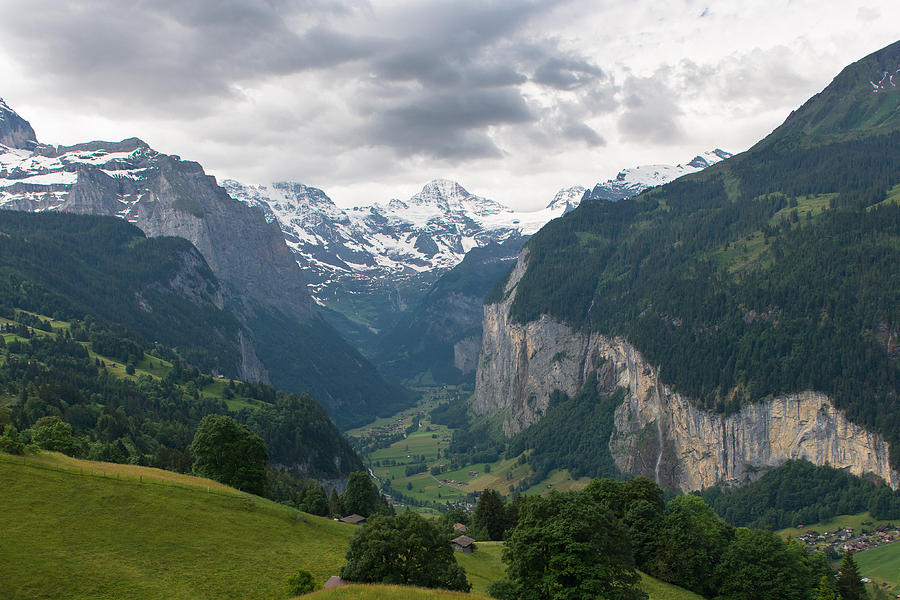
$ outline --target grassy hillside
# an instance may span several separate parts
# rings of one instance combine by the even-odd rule
[[[436,590],[393,585],[350,585],[328,590],[324,590],[299,597],[304,599],[315,600],[429,600],[434,598],[445,599],[455,598],[460,599],[471,599],[475,600],[490,597],[486,596],[440,590]]]
[[[310,570],[318,585],[339,572],[350,539],[358,529],[326,519],[314,517],[207,480],[144,467],[76,460],[53,452],[22,457],[0,454],[0,489],[4,490],[0,529],[4,533],[0,545],[0,596],[7,600],[46,598],[171,599],[284,598],[287,578],[298,569]],[[461,597],[482,598],[491,582],[503,576],[501,543],[479,543],[476,553],[456,555],[473,585],[473,596],[393,586],[357,586],[313,594],[311,598],[407,599]],[[694,600],[699,597],[644,575],[641,584],[653,600]]]
[[[702,596],[681,588],[661,581],[641,572],[641,581],[640,586],[649,596],[651,600],[702,600]]]
[[[462,553],[456,553],[457,562],[465,569],[468,580],[472,586],[472,593],[487,595],[487,588],[494,581],[503,577],[505,571],[505,567],[502,561],[503,542],[477,542],[475,552],[470,554]]]
[[[121,474],[119,480],[64,470],[51,470],[55,458],[49,457],[40,465],[33,459],[0,455],[0,489],[4,489],[0,526],[4,538],[0,548],[0,595],[9,600],[31,598],[173,598],[282,598],[288,575],[300,567],[309,570],[320,583],[337,572],[343,561],[345,549],[356,528],[322,518],[314,517],[232,490],[205,489],[209,482],[188,477],[178,485],[162,485],[135,481],[134,474],[157,475],[153,470],[94,462],[98,471]],[[63,460],[58,465],[63,469],[78,465]],[[200,487],[187,486],[186,480]]]
[[[324,590],[299,597],[304,599],[317,600],[423,600],[457,598],[470,598],[475,600],[490,597],[473,591],[472,594],[398,586],[374,585],[352,585],[328,590]],[[642,574],[641,587],[650,596],[650,600],[702,600],[701,596]]]
[[[864,577],[868,577],[879,583],[888,583],[895,586],[900,580],[900,543],[894,543],[861,552],[855,555],[860,574]]]

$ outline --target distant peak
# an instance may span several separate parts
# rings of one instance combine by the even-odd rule
[[[33,150],[37,145],[37,140],[34,131],[29,123],[15,112],[1,97],[0,100],[0,144],[10,147],[29,150]]]
[[[731,157],[733,154],[718,148],[694,157],[687,165],[699,169],[704,169],[720,161]]]
[[[587,190],[583,186],[578,185],[560,190],[553,199],[547,206],[548,209],[557,209],[562,208],[565,213],[577,206]]]
[[[466,198],[472,195],[457,182],[445,179],[435,179],[424,186],[421,192],[413,197],[424,201],[435,200],[449,200]]]

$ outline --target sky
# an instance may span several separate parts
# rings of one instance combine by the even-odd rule
[[[140,137],[157,150],[200,162],[211,175],[252,183],[291,180],[321,188],[341,207],[408,198],[435,177],[457,180],[470,191],[520,210],[536,210],[548,204],[558,190],[575,185],[589,186],[615,176],[619,169],[644,164],[678,164],[715,147],[737,153],[754,145],[847,65],[897,40],[900,5],[896,0],[607,1],[603,0],[189,0],[0,0],[0,96],[33,126],[41,142],[55,144]]]

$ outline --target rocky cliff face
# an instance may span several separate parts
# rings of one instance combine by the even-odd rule
[[[370,364],[321,320],[300,267],[277,222],[267,220],[264,212],[232,198],[198,163],[159,153],[135,137],[118,142],[97,141],[69,146],[36,145],[30,125],[3,104],[0,113],[0,208],[27,211],[51,211],[116,216],[136,225],[150,236],[174,236],[189,240],[199,251],[224,288],[224,305],[237,317],[243,328],[232,342],[239,348],[242,361],[238,371],[225,374],[270,383],[289,391],[309,392],[330,408],[338,424],[360,424],[371,417],[384,406],[405,396],[402,391],[384,381]]]
[[[0,206],[28,211],[45,210],[121,217],[136,225],[150,236],[174,236],[190,240],[200,252],[218,279],[225,284],[228,302],[243,318],[250,318],[259,310],[274,309],[296,320],[305,321],[315,317],[315,306],[306,289],[306,283],[277,226],[266,221],[261,212],[232,199],[199,164],[156,152],[141,140],[134,138],[116,142],[96,142],[60,147],[39,146],[40,152],[6,152],[2,173],[8,178],[0,192]],[[267,373],[258,360],[248,335],[239,341],[245,361],[236,375],[246,379],[268,381]]]
[[[37,144],[35,133],[30,124],[16,113],[0,97],[0,144],[13,148],[26,149],[33,149]]]
[[[608,444],[618,467],[624,473],[648,476],[666,487],[692,491],[723,482],[735,484],[754,479],[760,472],[793,459],[805,459],[815,464],[849,469],[857,475],[873,473],[898,488],[900,477],[890,468],[887,443],[879,436],[849,422],[824,394],[811,391],[777,397],[747,407],[729,417],[697,409],[684,397],[660,383],[658,370],[646,362],[637,350],[622,338],[611,339],[596,333],[576,331],[548,317],[525,324],[511,323],[506,315],[526,266],[527,253],[523,253],[507,283],[505,300],[484,307],[483,337],[476,382],[475,411],[479,414],[505,413],[505,432],[511,436],[539,420],[547,408],[550,392],[558,389],[572,395],[583,385],[590,373],[599,368],[599,385],[611,391],[619,386],[629,391],[615,414],[615,432]]]

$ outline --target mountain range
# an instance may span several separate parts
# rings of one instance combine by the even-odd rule
[[[850,65],[753,148],[734,157],[718,149],[680,165],[629,168],[594,188],[568,187],[541,211],[521,214],[446,180],[433,181],[408,200],[341,210],[323,191],[294,182],[251,186],[228,180],[221,187],[199,164],[157,152],[139,139],[54,146],[39,143],[31,125],[0,100],[0,207],[48,214],[39,240],[12,216],[3,244],[14,261],[6,265],[6,294],[20,319],[29,301],[46,313],[85,311],[84,336],[104,334],[91,330],[89,308],[150,348],[156,335],[175,348],[173,371],[182,358],[231,375],[312,393],[328,407],[333,420],[346,428],[409,404],[403,390],[385,382],[369,361],[342,339],[321,316],[382,336],[372,352],[397,375],[444,372],[445,381],[475,371],[475,393],[470,407],[483,434],[527,457],[536,478],[560,468],[587,475],[648,476],[664,487],[691,490],[749,482],[767,469],[797,458],[879,477],[893,488],[900,486],[900,413],[896,409],[899,383],[900,293],[896,265],[900,260],[900,93],[886,74],[900,64],[900,42]],[[93,258],[91,245],[108,233],[117,260]],[[90,231],[78,260],[66,258],[78,244],[68,234],[85,224]],[[107,216],[89,224],[64,212]]]
[[[278,224],[309,281],[311,294],[321,306],[328,308],[331,322],[361,349],[376,348],[375,337],[399,324],[401,313],[415,308],[441,274],[460,263],[469,250],[532,235],[548,222],[571,211],[583,201],[597,199],[620,200],[689,173],[696,172],[732,155],[718,149],[697,156],[683,165],[647,165],[622,170],[615,177],[588,190],[579,185],[560,190],[544,209],[536,211],[516,211],[497,201],[473,194],[457,182],[441,179],[433,180],[406,201],[393,199],[388,202],[344,209],[337,206],[323,190],[295,182],[283,181],[260,185],[246,185],[234,180],[223,180],[223,185],[231,196],[264,212],[269,222]]]
[[[223,304],[241,323],[234,342],[240,350],[240,360],[226,375],[271,383],[288,391],[309,392],[328,407],[338,425],[360,424],[382,411],[390,412],[408,400],[403,390],[384,381],[372,365],[322,320],[309,293],[304,275],[277,225],[266,221],[262,212],[232,198],[198,163],[159,153],[135,137],[118,142],[95,141],[71,146],[52,146],[39,143],[30,125],[3,102],[0,109],[0,208],[36,212],[50,211],[115,216],[134,224],[150,236],[174,236],[188,239],[199,251],[223,287]]]

